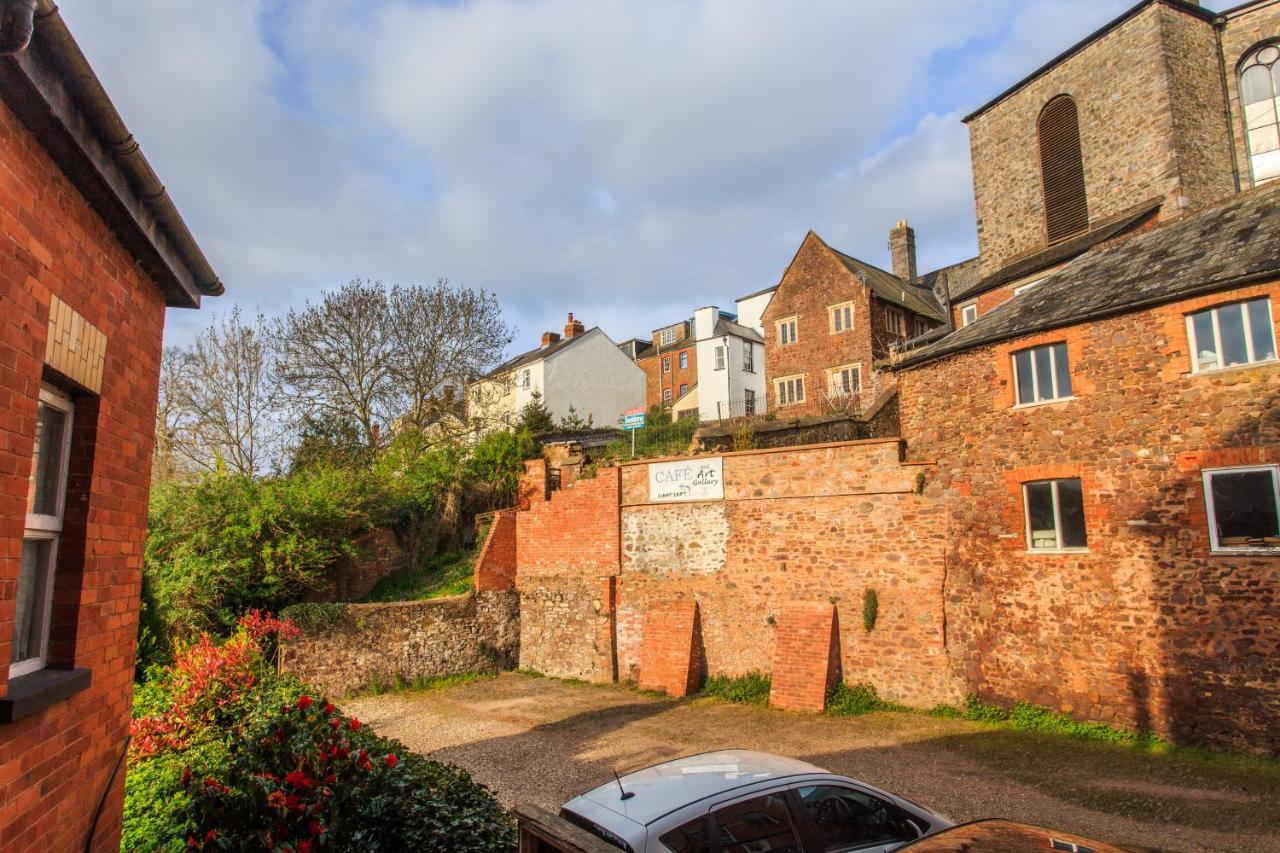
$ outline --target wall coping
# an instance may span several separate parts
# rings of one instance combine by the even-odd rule
[[[741,457],[757,455],[796,452],[803,450],[813,450],[852,446],[864,446],[904,442],[900,437],[888,437],[852,440],[772,448],[761,448],[739,451],[731,451],[720,453],[686,454],[623,462],[617,467],[624,468],[663,462],[715,457]],[[902,463],[905,464],[929,464],[927,463]]]

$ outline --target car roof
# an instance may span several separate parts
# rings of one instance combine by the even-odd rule
[[[770,781],[799,776],[827,775],[828,771],[801,760],[755,751],[732,749],[698,754],[677,759],[625,774],[620,777],[622,789],[633,795],[623,800],[616,780],[592,789],[564,806],[576,812],[575,804],[584,799],[637,823],[647,825],[673,811],[706,798]]]

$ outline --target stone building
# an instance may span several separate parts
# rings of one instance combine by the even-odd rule
[[[120,838],[124,773],[163,327],[166,307],[198,308],[202,296],[222,293],[222,287],[50,1],[0,4],[0,206],[0,587],[0,749],[0,849],[7,851],[117,850]]]

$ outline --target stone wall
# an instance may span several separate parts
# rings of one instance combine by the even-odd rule
[[[510,668],[518,658],[520,602],[516,593],[491,591],[426,601],[345,605],[340,619],[330,628],[310,630],[282,647],[280,665],[281,671],[293,674],[334,698],[377,685],[464,673]]]
[[[1261,44],[1280,37],[1280,6],[1272,4],[1236,12],[1228,17],[1220,32],[1221,51],[1231,112],[1231,133],[1233,149],[1241,187],[1251,187],[1253,183],[1248,147],[1245,135],[1244,113],[1240,100],[1238,68],[1243,59]]]
[[[1205,297],[977,349],[900,373],[901,419],[910,459],[939,462],[936,476],[949,506],[948,636],[970,688],[995,701],[1029,700],[1094,720],[1153,728],[1177,741],[1280,752],[1280,634],[1262,627],[1280,624],[1280,557],[1210,553],[1201,470],[1206,467],[1280,461],[1280,370],[1274,363],[1206,374],[1192,374],[1184,314],[1212,305],[1265,294],[1280,305],[1280,285],[1271,284]],[[1027,553],[1021,483],[1060,476],[1083,479],[1088,553]],[[1060,340],[1068,346],[1075,399],[1027,408],[1013,408],[1010,368],[1012,350]]]

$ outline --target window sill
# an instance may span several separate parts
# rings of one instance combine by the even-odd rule
[[[1260,547],[1258,548],[1221,548],[1211,549],[1210,554],[1213,556],[1265,556],[1280,557],[1280,548],[1274,548]]]
[[[1280,364],[1280,359],[1273,358],[1245,364],[1232,365],[1225,367],[1200,370],[1193,370],[1183,375],[1189,377],[1211,377],[1219,375]]]
[[[0,699],[0,724],[14,722],[40,713],[58,703],[88,688],[91,683],[91,671],[85,668],[73,669],[46,669],[9,679],[6,695]]]
[[[1014,410],[1030,409],[1050,405],[1064,403],[1076,400],[1076,395],[1065,397],[1028,403],[1020,403],[1010,407]]]
[[[1047,555],[1051,556],[1058,555],[1070,555],[1089,554],[1089,548],[1062,548],[1060,549],[1028,549],[1024,552],[1028,555]]]

